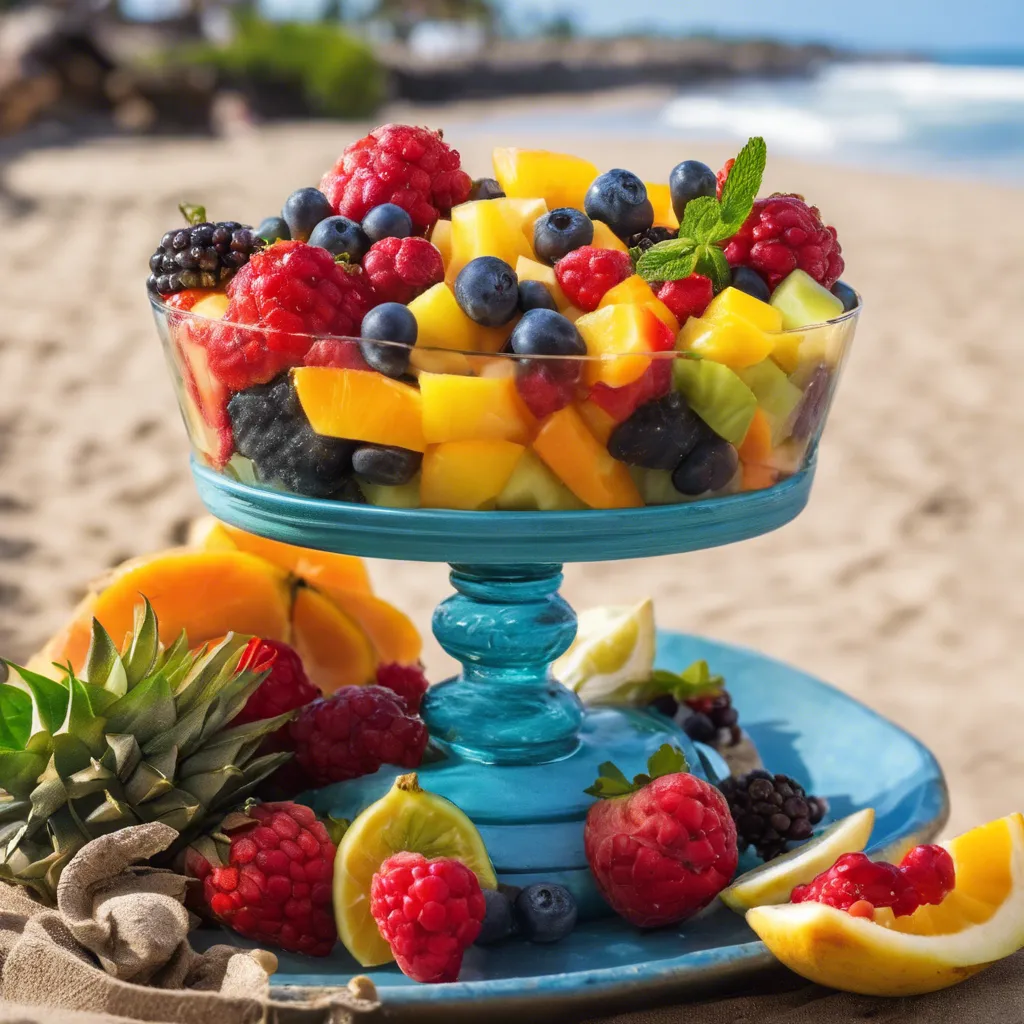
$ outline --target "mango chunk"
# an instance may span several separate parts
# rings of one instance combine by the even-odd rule
[[[427,447],[423,432],[422,398],[419,391],[415,388],[372,371],[315,367],[302,367],[293,371],[293,378],[298,397],[314,431],[322,435],[400,447],[421,452]]]
[[[689,317],[679,334],[677,346],[681,351],[691,351],[703,358],[723,364],[734,370],[742,369],[760,362],[770,355],[774,346],[774,338],[759,328],[749,320],[734,316],[719,315],[713,322],[705,317]]]
[[[659,321],[649,309],[633,304],[607,305],[579,318],[575,323],[586,345],[588,356],[595,357],[586,361],[584,367],[585,382],[589,387],[601,381],[611,387],[622,387],[635,381],[645,373],[651,362],[648,354],[659,349]]]
[[[571,305],[558,283],[555,273],[554,268],[530,258],[520,256],[514,268],[519,281],[537,281],[545,285],[554,299],[559,311],[566,311]]]
[[[514,376],[467,377],[444,374],[420,373],[419,380],[422,398],[422,423],[423,435],[428,444],[477,439],[514,441],[521,444],[527,443],[532,433],[532,417],[518,395]]]
[[[495,148],[492,159],[496,178],[508,197],[526,198],[539,196],[545,200],[548,209],[572,207],[582,210],[586,192],[600,172],[593,163],[575,156],[542,150],[527,150],[515,148]]]
[[[594,248],[611,249],[624,252],[628,252],[628,246],[620,239],[614,233],[606,224],[600,221],[594,221],[594,238],[591,244]]]
[[[624,463],[616,461],[589,430],[578,412],[570,405],[547,417],[533,444],[533,449],[547,465],[579,499],[591,508],[604,509],[641,507],[644,503]]]
[[[764,302],[735,287],[728,287],[718,294],[708,306],[703,315],[703,319],[712,323],[738,318],[747,320],[762,331],[769,332],[777,332],[783,330],[783,317],[781,312],[772,305]]]
[[[636,304],[646,306],[667,326],[672,330],[673,334],[678,334],[680,326],[676,317],[666,305],[656,295],[648,282],[638,275],[634,274],[609,290],[601,299],[598,309],[607,305],[626,304]]]
[[[451,256],[446,275],[447,282],[453,283],[459,272],[473,259],[485,255],[498,257],[514,268],[520,256],[534,258],[532,245],[534,222],[548,210],[543,199],[500,198],[465,203],[452,209]]]
[[[505,440],[461,440],[432,445],[425,452],[421,475],[421,498],[423,507],[475,510],[492,508],[508,482],[525,450],[524,446]]]
[[[451,262],[452,248],[452,225],[450,220],[440,219],[435,224],[430,235],[430,241],[441,253],[443,263],[446,269]]]
[[[668,184],[646,182],[646,186],[649,199],[654,209],[654,226],[666,227],[676,231],[680,226],[672,204],[670,188]]]

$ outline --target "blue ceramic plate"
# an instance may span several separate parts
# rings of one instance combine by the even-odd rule
[[[614,918],[583,925],[561,944],[540,947],[516,940],[488,950],[473,948],[467,953],[459,983],[435,986],[414,984],[393,968],[369,971],[391,1020],[494,1020],[518,1017],[519,1021],[567,1020],[722,990],[747,990],[753,976],[772,968],[773,959],[738,915],[717,904],[699,918],[675,928],[643,933]],[[743,723],[769,768],[807,782],[809,791],[829,798],[833,819],[870,806],[877,812],[870,850],[879,851],[907,840],[928,841],[939,832],[948,814],[947,792],[940,769],[930,752],[906,732],[841,692],[793,668],[744,649],[682,634],[664,633],[659,637],[659,666],[678,670],[701,657],[726,678]],[[273,979],[277,998],[323,996],[325,988],[342,988],[353,974],[363,973],[339,945],[337,954],[323,961],[281,953],[280,969]],[[224,933],[207,933],[210,941],[224,941]]]

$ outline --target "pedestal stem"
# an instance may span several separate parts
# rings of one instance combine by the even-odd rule
[[[462,674],[429,690],[422,712],[431,734],[472,759],[491,764],[537,764],[562,758],[575,751],[583,712],[578,697],[552,679],[549,665],[570,646],[576,631],[576,614],[557,592],[562,580],[561,565],[485,566],[453,565],[450,578],[456,592],[435,610],[433,628],[440,645],[463,665]]]

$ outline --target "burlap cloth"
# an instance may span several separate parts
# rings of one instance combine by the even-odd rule
[[[269,973],[277,964],[270,953],[216,945],[201,955],[192,949],[186,937],[196,922],[183,905],[188,881],[175,873],[137,864],[164,850],[177,834],[166,826],[150,823],[90,842],[70,863],[60,879],[57,909],[44,908],[15,887],[0,884],[0,1024],[133,1024],[140,1021],[185,1024],[361,1024],[390,1016],[365,979],[321,999],[299,1003],[270,999]],[[760,992],[591,1020],[588,1024],[842,1024],[846,1022],[899,1020],[908,1024],[1024,1024],[1024,956],[1022,952],[952,989],[913,999],[876,999],[845,994],[804,984],[781,970]],[[514,1018],[522,1024],[540,1024],[540,1019],[521,1007]],[[499,1020],[492,1007],[481,1005],[480,1022]],[[570,1013],[544,1020],[579,1020]]]

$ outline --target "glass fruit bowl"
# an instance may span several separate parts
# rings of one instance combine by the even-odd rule
[[[689,502],[771,487],[804,469],[816,448],[856,326],[861,300],[850,287],[835,288],[845,310],[825,322],[783,330],[806,314],[797,309],[783,312],[731,286],[718,295],[702,317],[690,317],[678,330],[655,301],[619,301],[576,317],[586,356],[527,356],[507,350],[515,324],[466,332],[434,330],[427,344],[407,345],[374,339],[294,334],[222,320],[228,298],[216,293],[187,311],[150,299],[193,451],[198,462],[244,484],[307,496],[393,508],[536,511],[631,508]]]

